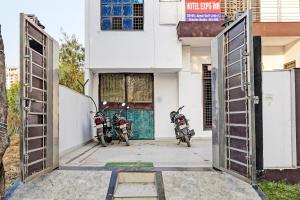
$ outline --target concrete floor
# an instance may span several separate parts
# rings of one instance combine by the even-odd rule
[[[64,167],[80,166],[87,167],[102,167],[109,162],[152,162],[155,167],[212,167],[212,144],[211,139],[192,139],[192,148],[188,148],[185,143],[178,145],[175,139],[171,140],[141,141],[130,141],[132,146],[128,147],[123,143],[119,144],[115,141],[113,145],[105,148],[98,144],[97,142],[91,143],[61,158],[60,165]]]
[[[163,177],[166,199],[169,200],[234,200],[260,200],[260,198],[252,186],[230,175],[224,173],[216,172],[163,172]]]
[[[153,162],[155,167],[197,167],[188,169],[195,171],[174,171],[180,168],[173,168],[162,172],[163,186],[167,200],[183,200],[187,199],[192,200],[258,200],[260,199],[255,190],[248,184],[236,178],[224,173],[216,172],[211,169],[211,160],[212,158],[211,139],[192,140],[192,148],[187,148],[185,144],[177,145],[175,140],[153,141],[131,141],[131,146],[127,147],[123,144],[115,144],[105,148],[100,146],[95,143],[91,143],[63,157],[60,161],[61,166],[67,170],[58,170],[44,176],[37,178],[26,184],[21,184],[13,194],[11,200],[58,200],[62,199],[67,200],[105,200],[107,194],[112,172],[92,169],[88,167],[99,167],[103,166],[108,162]],[[80,170],[68,170],[68,169],[80,168]]]
[[[95,200],[105,200],[108,188],[111,172],[101,171],[74,171],[58,170],[46,175],[38,178],[24,185],[20,185],[14,193],[10,200]],[[235,178],[229,175],[218,172],[180,172],[182,171],[171,172],[167,171],[162,173],[164,185],[165,195],[167,200],[234,200],[258,200],[260,199],[256,192],[250,185]]]

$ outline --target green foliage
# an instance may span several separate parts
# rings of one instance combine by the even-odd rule
[[[84,73],[79,70],[83,66],[85,57],[84,56],[84,50],[83,46],[79,43],[75,35],[69,36],[65,33],[61,33],[63,34],[63,39],[61,39],[61,43],[59,53],[59,78],[60,84],[72,89],[78,92],[83,93],[83,88],[80,83],[84,82]]]
[[[7,90],[8,108],[8,133],[9,135],[18,134],[20,133],[20,123],[21,125],[20,117],[21,113],[20,112],[20,106],[19,102],[20,96],[20,83],[15,83],[11,85],[10,89]]]
[[[289,184],[285,182],[278,182],[280,183],[270,182],[265,181],[260,183],[259,182],[259,186],[265,194],[269,200],[300,200],[300,185],[295,185]]]
[[[110,162],[105,165],[105,167],[109,168],[120,167],[144,167],[149,168],[154,167],[153,163],[149,162]]]

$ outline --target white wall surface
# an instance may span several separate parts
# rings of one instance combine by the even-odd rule
[[[174,124],[171,124],[170,115],[169,115],[171,111],[176,111],[178,108],[178,77],[177,73],[160,73],[158,74],[154,74],[154,96],[155,100],[154,101],[155,109],[154,113],[155,117],[154,116],[155,122],[155,139],[166,138],[175,138],[174,128]]]
[[[286,46],[285,45],[285,50],[284,63],[286,63],[290,62],[294,60],[296,60],[296,67],[300,67],[300,40],[298,40],[294,42]]]
[[[264,168],[292,168],[295,164],[294,153],[295,140],[293,141],[295,134],[292,128],[292,101],[291,97],[292,93],[291,80],[291,71],[281,71],[263,72],[263,129],[264,133],[263,137],[264,149]]]
[[[210,53],[210,47],[194,48],[187,46],[183,47],[183,70],[179,73],[178,83],[179,81],[179,106],[185,106],[182,113],[186,115],[189,120],[190,118],[190,125],[194,128],[196,133],[196,137],[211,137],[211,131],[203,131],[203,106],[202,83],[202,64],[211,64]]]
[[[86,0],[86,49],[87,49],[86,54],[87,60],[85,65],[89,68],[115,68],[124,69],[129,68],[133,69],[138,68],[146,69],[157,68],[181,68],[181,42],[178,41],[177,37],[176,24],[172,25],[160,25],[159,5],[159,1],[147,0],[144,3],[144,31],[101,31],[100,22],[101,17],[100,8],[100,0]],[[171,17],[166,15],[167,18]]]
[[[91,117],[89,111],[92,109],[91,100],[85,96],[78,93],[70,89],[60,85],[59,90],[59,149],[60,157],[77,147],[84,144],[89,141],[93,138],[91,127]]]
[[[268,71],[278,69],[283,69],[284,63],[284,47],[282,46],[263,46],[262,49],[262,60],[263,70]]]
[[[263,69],[266,71],[276,70],[280,69],[284,69],[284,64],[288,63],[295,60],[296,62],[296,67],[300,67],[300,58],[299,54],[300,50],[300,39],[298,39],[286,45],[282,46],[263,46],[262,49],[262,55]]]

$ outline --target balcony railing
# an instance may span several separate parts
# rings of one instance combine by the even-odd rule
[[[300,22],[300,0],[222,0],[221,7],[223,19],[226,16],[232,19],[236,19],[237,13],[242,12],[248,9],[252,9],[253,13],[253,17],[254,21],[265,22]]]

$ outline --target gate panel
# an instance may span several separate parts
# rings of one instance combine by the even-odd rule
[[[249,41],[252,36],[249,32],[248,16],[246,15],[240,19],[231,27],[224,32],[224,52],[225,58],[224,62],[225,66],[224,74],[225,80],[225,120],[226,126],[225,130],[226,160],[226,169],[233,171],[247,178],[252,178],[252,161],[251,157],[252,155],[251,127],[251,97],[251,78],[250,76],[251,72],[251,62],[249,54],[253,50],[249,48]],[[240,134],[235,134],[238,132],[232,130],[235,128],[244,129]]]
[[[252,32],[251,28],[252,24],[251,13],[247,12],[226,28],[217,38],[219,55],[218,62],[214,67],[219,75],[219,80],[216,80],[218,89],[218,100],[215,109],[219,109],[217,118],[223,122],[217,122],[219,133],[219,146],[220,164],[219,168],[254,184],[256,183],[256,179],[255,130],[255,100],[254,93],[253,42]]]
[[[53,156],[53,152],[49,150],[52,143],[51,136],[54,134],[50,133],[52,123],[52,117],[49,104],[50,100],[51,92],[49,75],[53,76],[52,73],[53,66],[49,63],[53,62],[51,57],[53,49],[50,43],[53,42],[45,32],[37,24],[37,18],[33,16],[28,16],[24,14],[21,14],[21,51],[20,60],[21,82],[21,105],[23,126],[21,136],[21,169],[22,181],[27,181],[49,170],[52,170],[52,159],[49,158]]]

